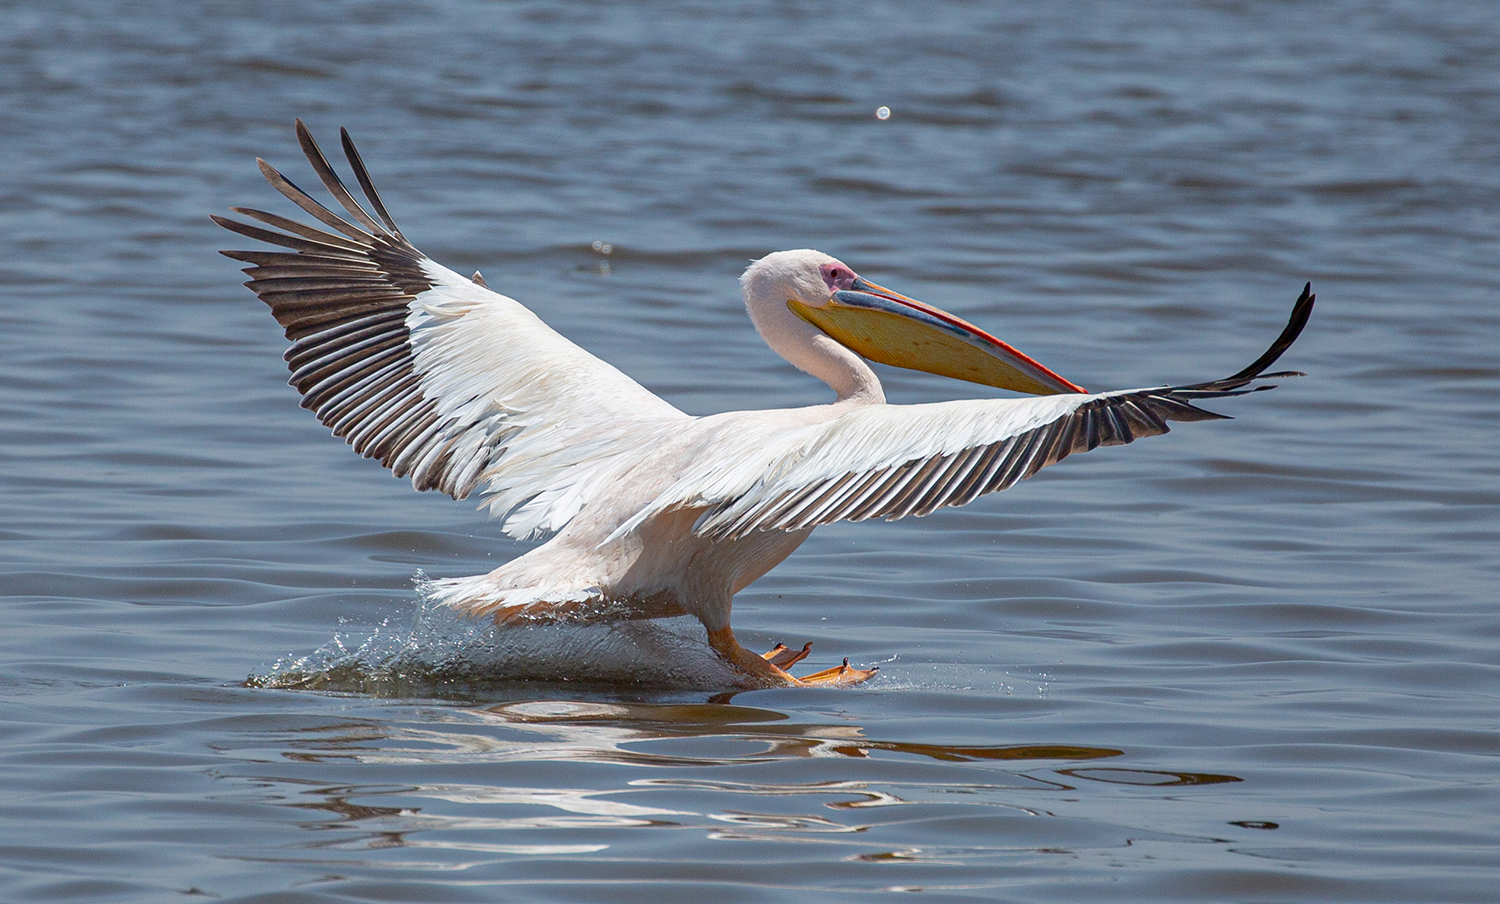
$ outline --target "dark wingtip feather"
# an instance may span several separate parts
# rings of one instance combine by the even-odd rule
[[[1233,375],[1217,382],[1223,384],[1256,379],[1288,349],[1297,339],[1308,322],[1317,296],[1311,292],[1310,280],[1305,285],[1294,306],[1287,325],[1282,332],[1266,351],[1252,364]]]
[[[263,176],[271,186],[302,209],[326,225],[363,244],[373,239],[374,235],[358,228],[327,208],[261,158],[256,157],[256,161]]]
[[[341,126],[340,131],[342,148],[355,176],[373,209],[393,235],[404,238],[387,210],[374,186],[360,155],[347,130]]]
[[[1228,416],[1193,407],[1194,401],[1243,395],[1275,388],[1275,383],[1246,387],[1253,381],[1305,376],[1301,371],[1265,372],[1298,338],[1308,322],[1316,298],[1308,281],[1294,306],[1286,327],[1265,352],[1250,365],[1230,377],[1214,381],[1167,388],[1150,393],[1150,400],[1163,409],[1159,412],[1170,419],[1181,420],[1232,419]]]

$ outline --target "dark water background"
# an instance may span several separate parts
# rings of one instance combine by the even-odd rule
[[[1500,18],[1491,2],[785,3],[115,3],[92,1],[0,6],[0,901],[864,901],[917,892],[926,901],[1494,901],[1500,894],[1500,622],[1496,607],[1500,178]],[[277,327],[216,248],[242,245],[206,220],[232,204],[279,207],[252,164],[259,154],[308,184],[289,126],[300,115],[328,140],[348,125],[405,232],[434,259],[484,274],[567,334],[689,412],[821,402],[828,392],[769,353],[745,321],[734,280],[748,259],[779,248],[817,246],[886,284],[975,320],[1087,387],[1110,388],[1219,377],[1247,363],[1276,332],[1305,279],[1321,297],[1311,329],[1285,363],[1312,376],[1225,406],[1238,418],[1070,461],[1004,494],[925,519],[827,528],[736,602],[736,629],[748,643],[816,641],[813,664],[882,663],[866,689],[739,693],[486,680],[485,662],[629,671],[640,643],[696,644],[689,626],[497,640],[421,606],[411,578],[482,572],[522,551],[465,504],[412,490],[328,437],[286,386]],[[883,370],[894,402],[969,396],[973,386]]]

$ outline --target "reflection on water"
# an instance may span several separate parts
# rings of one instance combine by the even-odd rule
[[[1210,784],[1243,781],[1233,776],[1196,773],[1100,768],[1083,769],[1063,769],[1058,772],[1073,778],[1128,785],[1163,786]]]
[[[471,733],[440,729],[401,729],[390,732],[379,752],[362,755],[366,760],[387,762],[465,759],[567,759],[659,766],[682,765],[728,765],[765,759],[815,757],[867,757],[878,751],[951,762],[970,762],[978,760],[1082,760],[1119,756],[1120,750],[1066,746],[951,746],[866,739],[856,725],[795,723],[779,712],[725,704],[612,704],[561,702],[524,702],[466,711],[469,716],[484,722],[493,721],[520,733],[516,741],[497,741],[491,733]],[[669,754],[671,739],[711,740],[728,752],[716,757]],[[340,750],[342,738],[330,738],[332,748]],[[412,747],[400,746],[403,741],[418,742]],[[633,749],[635,743],[650,749]]]
[[[1179,843],[1225,843],[1220,839],[1164,833],[1129,824],[1116,826],[1062,812],[1087,784],[1191,787],[1241,781],[1235,776],[1081,765],[1125,756],[1122,750],[1064,744],[950,745],[866,737],[863,726],[845,721],[813,721],[773,709],[714,702],[651,703],[612,700],[526,699],[479,706],[433,708],[411,723],[358,718],[272,733],[256,746],[279,747],[284,760],[308,763],[352,761],[386,774],[395,769],[404,781],[319,787],[256,772],[241,779],[260,788],[261,799],[318,816],[299,825],[321,837],[264,859],[309,864],[339,852],[387,870],[467,869],[511,858],[629,856],[644,834],[686,830],[709,842],[831,846],[845,863],[953,865],[1066,855],[1150,840]],[[786,780],[777,763],[821,758],[832,768],[806,780]],[[646,770],[640,777],[595,788],[589,783],[620,766]],[[502,781],[505,774],[557,775],[554,784],[516,786]],[[892,845],[918,828],[931,845]],[[517,763],[550,764],[547,770],[514,771]]]
[[[630,756],[640,755],[622,746],[630,742],[677,738],[713,738],[734,740],[764,746],[720,761],[726,764],[748,759],[806,757],[867,757],[878,751],[910,755],[954,763],[981,760],[1084,760],[1121,755],[1119,750],[1065,746],[955,746],[876,740],[863,737],[863,729],[855,725],[797,723],[781,712],[727,704],[630,704],[530,701],[493,706],[475,713],[511,726],[532,728],[543,734],[575,742],[594,752],[605,749]]]

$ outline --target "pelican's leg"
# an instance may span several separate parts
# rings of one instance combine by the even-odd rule
[[[751,677],[762,687],[795,686],[809,686],[816,685],[846,687],[861,683],[874,675],[877,669],[862,670],[850,667],[847,658],[841,666],[819,672],[802,679],[796,678],[784,670],[779,663],[784,662],[788,665],[799,661],[807,654],[810,644],[798,652],[789,651],[783,646],[762,656],[749,651],[738,643],[729,627],[708,631],[710,646],[726,661]]]
[[[721,629],[708,631],[709,644],[719,656],[740,671],[750,676],[760,687],[798,686],[803,683],[766,658],[756,654],[739,644],[728,626]]]

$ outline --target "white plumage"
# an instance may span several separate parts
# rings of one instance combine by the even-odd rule
[[[922,514],[1004,488],[1071,453],[1167,432],[1167,422],[1220,418],[1190,404],[1199,399],[1243,394],[1264,372],[1297,337],[1314,302],[1306,289],[1285,331],[1258,361],[1228,379],[1192,385],[1089,394],[969,323],[861,279],[841,262],[813,250],[778,252],[752,264],[741,281],[747,309],[758,332],[787,361],[830,384],[837,398],[825,406],[690,417],[554,331],[522,305],[429,260],[405,239],[385,208],[346,132],[342,147],[374,215],[355,202],[299,120],[298,140],[320,179],[353,221],[327,209],[262,161],[267,180],[328,230],[253,209],[234,209],[281,232],[215,216],[226,228],[289,250],[223,252],[249,264],[250,286],[270,307],[293,343],[286,356],[304,404],[361,454],[378,459],[419,489],[438,489],[461,500],[477,492],[509,535],[552,539],[486,575],[434,581],[429,590],[448,606],[506,623],[693,615],[703,622],[714,648],[753,684],[855,684],[874,673],[844,666],[795,680],[784,670],[805,655],[780,649],[761,657],[740,648],[729,627],[732,596],[790,554],[818,524]],[[1039,397],[891,406],[865,358],[1034,393]]]

